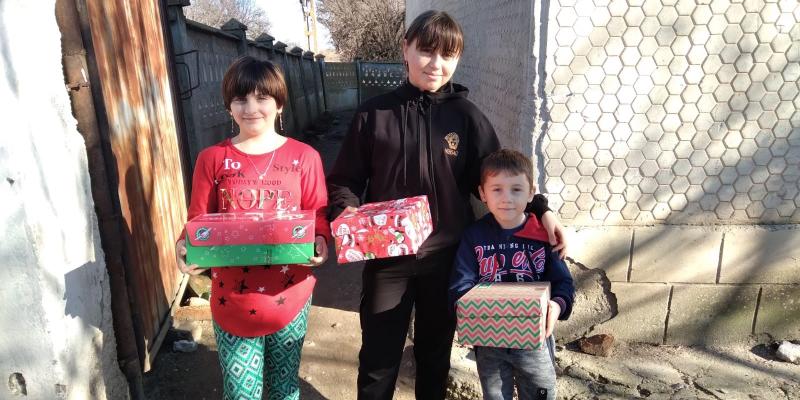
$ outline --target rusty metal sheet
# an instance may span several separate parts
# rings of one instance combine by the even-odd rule
[[[150,354],[154,352],[161,326],[169,317],[170,307],[179,291],[180,275],[175,267],[174,242],[186,218],[185,194],[172,93],[160,5],[159,1],[137,0],[105,2],[86,1],[92,40],[102,94],[102,103],[108,124],[107,138],[113,155],[111,169],[116,168],[117,190],[123,220],[123,253],[125,260],[127,280],[132,301],[134,324],[145,370],[149,369]]]

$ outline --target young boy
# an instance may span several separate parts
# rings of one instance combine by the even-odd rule
[[[557,319],[565,320],[569,316],[574,297],[573,280],[565,264],[551,248],[537,218],[526,211],[535,194],[532,172],[533,168],[530,159],[515,150],[504,149],[494,152],[485,158],[481,167],[479,193],[482,201],[486,203],[490,213],[474,223],[464,232],[456,257],[449,287],[450,297],[453,303],[479,282],[522,282],[549,281],[551,285],[551,298],[548,305],[546,324],[547,345],[537,350],[516,349],[475,346],[478,371],[485,400],[511,400],[515,384],[520,400],[555,399],[554,341],[551,335]]]

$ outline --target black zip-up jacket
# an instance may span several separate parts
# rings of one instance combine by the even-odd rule
[[[475,219],[468,200],[470,192],[477,194],[481,159],[500,148],[499,141],[490,122],[478,108],[467,99],[468,89],[458,84],[448,83],[437,92],[423,92],[407,82],[393,91],[367,100],[357,109],[334,166],[327,179],[331,220],[337,216],[348,206],[358,207],[363,202],[376,202],[427,194],[431,209],[434,230],[417,253],[417,258],[457,245],[464,230]],[[538,201],[545,201],[533,211],[539,218],[547,207],[545,197],[537,196]]]

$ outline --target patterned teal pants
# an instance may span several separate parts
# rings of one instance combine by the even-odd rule
[[[223,375],[224,400],[260,400],[265,389],[269,400],[290,400],[299,399],[300,392],[298,375],[302,348],[307,326],[307,319],[311,301],[309,301],[297,316],[285,327],[279,331],[266,336],[249,338],[231,335],[214,324],[218,353]]]

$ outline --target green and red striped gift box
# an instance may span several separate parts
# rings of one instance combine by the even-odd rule
[[[478,284],[457,301],[457,328],[459,341],[465,345],[526,349],[540,349],[545,339],[546,308],[550,297],[550,282],[493,282]]]
[[[296,212],[251,212],[204,214],[192,219],[186,225],[187,264],[196,264],[200,267],[247,266],[291,264],[307,263],[314,254],[314,231],[315,215],[314,211],[298,211]]]

